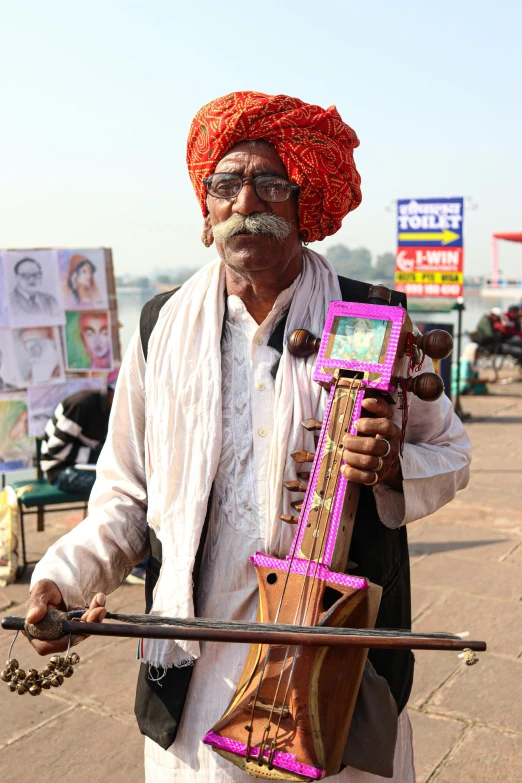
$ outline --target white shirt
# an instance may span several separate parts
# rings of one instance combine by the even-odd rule
[[[204,552],[197,600],[199,616],[248,621],[255,620],[258,596],[256,575],[249,558],[256,550],[263,550],[265,527],[264,496],[273,420],[274,381],[269,371],[280,355],[266,343],[290,301],[295,285],[281,293],[266,320],[258,326],[239,298],[230,295],[222,343],[223,442],[219,467],[215,478],[209,526]],[[133,339],[118,385],[118,398],[101,461],[100,482],[87,519],[55,544],[36,568],[32,582],[45,577],[57,582],[68,605],[82,605],[95,591],[113,591],[147,550],[146,497],[143,438],[143,381],[145,365],[138,334]],[[434,404],[411,399],[405,450],[403,460],[404,494],[382,486],[374,489],[381,520],[392,528],[430,513],[453,497],[457,489],[466,485],[469,472],[469,441],[446,396]],[[230,701],[243,668],[249,645],[204,644],[195,667],[176,742],[167,752],[146,739],[146,773],[149,783],[180,781],[187,783],[232,783],[251,779],[202,744],[200,740],[220,717]],[[395,780],[405,783],[413,779],[410,726],[404,710],[399,725]],[[347,769],[334,779],[345,782],[378,781],[377,777]],[[285,537],[290,545],[293,529],[289,526]]]

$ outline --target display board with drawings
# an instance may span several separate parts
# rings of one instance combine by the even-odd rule
[[[116,292],[111,250],[106,248],[84,249],[45,248],[0,251],[0,473],[24,469],[32,465],[35,451],[34,437],[40,437],[54,409],[62,400],[81,389],[104,387],[109,372],[119,365],[121,359]]]

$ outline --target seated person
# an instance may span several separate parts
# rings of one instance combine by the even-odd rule
[[[502,325],[506,343],[516,345],[522,343],[522,326],[521,322],[522,318],[522,311],[518,305],[511,305],[502,316]]]
[[[478,364],[478,360],[480,356],[481,348],[474,342],[469,342],[460,357],[460,373],[457,372],[457,363],[452,363],[452,396],[455,396],[457,392],[457,383],[459,383],[459,388],[460,394],[464,394],[483,395],[488,393],[488,389],[484,380],[480,378],[480,369]]]
[[[48,480],[60,489],[67,492],[86,494],[92,489],[96,476],[96,470],[81,470],[74,466],[84,464],[95,465],[107,437],[109,416],[114,394],[116,376],[111,374],[106,390],[84,390],[71,395],[58,405],[52,418],[47,423],[42,443],[40,465]]]
[[[495,354],[510,355],[514,357],[518,363],[522,365],[522,344],[508,334],[505,327],[502,322],[502,312],[500,308],[494,307],[487,313],[482,316],[477,326],[474,338],[479,346],[489,352]]]

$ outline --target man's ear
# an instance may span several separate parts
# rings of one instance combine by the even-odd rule
[[[211,226],[210,215],[208,215],[204,218],[203,225],[203,230],[201,240],[206,248],[210,247],[213,243],[214,239]]]

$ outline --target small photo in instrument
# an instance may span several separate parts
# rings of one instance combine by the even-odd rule
[[[332,331],[325,357],[336,360],[376,364],[383,364],[385,357],[385,340],[390,321],[365,318],[339,316],[334,319]]]

